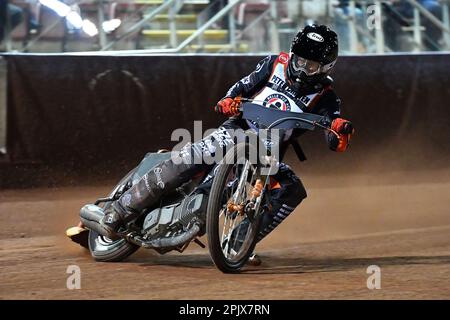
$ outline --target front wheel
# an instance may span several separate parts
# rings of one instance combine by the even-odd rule
[[[139,249],[139,246],[128,242],[124,239],[112,240],[94,231],[90,230],[89,233],[89,249],[93,258],[97,261],[104,262],[117,262],[122,261]],[[125,185],[130,181],[136,169],[133,169],[118,183],[109,196],[112,197]],[[104,205],[103,210],[105,210],[111,205],[111,201]]]
[[[232,273],[239,272],[253,252],[255,247],[261,221],[261,216],[256,212],[249,213],[239,209],[233,210],[230,202],[241,205],[248,204],[251,199],[254,186],[261,181],[258,166],[250,163],[248,154],[252,151],[256,152],[252,146],[247,143],[240,143],[227,153],[222,163],[218,166],[211,189],[207,211],[207,230],[208,244],[211,257],[218,269],[225,273]]]

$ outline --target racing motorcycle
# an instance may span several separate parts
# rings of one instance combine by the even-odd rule
[[[155,250],[161,254],[173,251],[183,252],[191,242],[206,248],[199,238],[206,234],[210,256],[218,269],[225,273],[239,272],[254,250],[261,221],[270,197],[268,187],[270,174],[276,169],[278,159],[276,154],[272,152],[281,142],[280,135],[275,140],[269,133],[261,140],[261,131],[271,132],[274,128],[283,131],[296,128],[313,130],[318,127],[331,131],[329,121],[325,117],[313,114],[287,111],[262,106],[247,98],[241,105],[242,117],[258,126],[259,130],[250,132],[257,138],[235,144],[225,155],[222,160],[202,176],[194,178],[161,199],[158,205],[147,208],[138,219],[129,223],[117,233],[117,238],[113,239],[101,235],[102,227],[99,222],[103,216],[106,209],[126,191],[139,181],[146,172],[157,168],[160,162],[170,158],[171,152],[153,153],[147,154],[138,166],[124,176],[107,197],[97,199],[95,203],[85,205],[80,211],[80,218],[85,227],[89,230],[87,244],[93,258],[98,261],[122,261],[141,247]],[[304,157],[298,145],[293,147],[299,157]],[[252,159],[251,154],[263,155]]]

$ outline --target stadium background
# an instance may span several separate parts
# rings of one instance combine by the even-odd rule
[[[191,246],[186,253],[161,256],[142,250],[126,262],[115,264],[95,264],[87,253],[63,237],[65,228],[76,223],[78,210],[84,204],[106,194],[118,179],[141,160],[145,153],[174,145],[169,136],[176,127],[192,129],[194,120],[202,120],[204,129],[215,127],[225,119],[211,111],[214,105],[234,82],[253,70],[258,61],[271,51],[272,42],[254,43],[248,34],[247,44],[236,42],[230,54],[209,54],[205,52],[219,47],[186,47],[185,54],[153,53],[145,48],[135,48],[136,37],[116,45],[133,51],[98,52],[99,36],[89,38],[81,33],[67,33],[63,22],[60,36],[44,37],[23,52],[18,52],[32,41],[24,24],[18,26],[1,44],[14,50],[3,53],[0,61],[2,130],[6,133],[0,161],[0,241],[3,253],[1,260],[0,295],[3,299],[22,298],[183,298],[187,299],[248,298],[252,299],[351,298],[387,299],[392,298],[449,298],[450,222],[448,195],[450,190],[449,145],[450,58],[444,32],[435,44],[441,52],[430,51],[427,31],[422,32],[422,42],[411,44],[417,34],[407,30],[401,32],[401,53],[380,54],[376,39],[369,41],[360,33],[348,43],[349,52],[343,52],[333,73],[336,91],[342,99],[342,115],[354,121],[356,132],[349,151],[343,154],[328,152],[322,132],[309,133],[300,140],[309,160],[300,164],[290,152],[287,158],[308,189],[308,199],[257,249],[264,261],[260,269],[248,269],[238,277],[218,274],[205,251]],[[65,289],[66,267],[77,263],[84,272],[81,291]],[[374,263],[382,268],[382,290],[366,289],[366,268]],[[249,21],[267,8],[262,5],[244,16]],[[287,33],[280,33],[279,48],[287,51]],[[283,21],[283,30],[289,27],[288,14]],[[205,39],[216,37],[221,32],[211,32]],[[317,18],[302,16],[302,23]],[[104,283],[110,284],[111,290],[104,291]],[[76,53],[61,53],[60,47]],[[165,282],[154,282],[154,278],[164,278]],[[262,19],[267,31],[271,25]]]

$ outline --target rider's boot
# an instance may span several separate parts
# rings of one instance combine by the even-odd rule
[[[81,223],[83,222],[79,222],[78,225],[67,229],[66,232],[66,236],[76,243],[77,243],[86,248],[88,248],[88,238],[89,230]]]
[[[103,227],[108,234],[103,234],[111,238],[115,238],[118,231],[128,223],[135,219],[139,217],[139,213],[135,211],[125,209],[120,203],[119,201],[114,201],[105,211],[105,215],[100,221],[100,223]]]

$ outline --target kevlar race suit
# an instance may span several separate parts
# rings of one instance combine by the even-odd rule
[[[123,194],[115,204],[116,210],[121,211],[121,219],[126,223],[138,217],[142,211],[158,202],[161,197],[188,181],[201,172],[211,169],[213,165],[210,160],[219,149],[225,155],[225,149],[239,142],[240,136],[235,134],[232,130],[241,129],[246,130],[250,128],[257,130],[253,124],[246,121],[239,116],[235,116],[228,119],[215,131],[200,141],[184,146],[175,157],[162,162],[159,166],[151,170],[135,185]],[[245,77],[232,86],[226,96],[233,98],[239,96],[255,99],[254,103],[269,107],[290,111],[314,113],[327,116],[331,120],[338,117],[340,100],[331,88],[332,79],[327,76],[313,87],[306,88],[302,93],[289,88],[286,72],[289,56],[286,52],[279,55],[269,56],[262,60],[251,74]],[[273,176],[274,186],[271,190],[271,211],[264,215],[258,241],[262,239],[286,218],[307,195],[305,189],[300,180],[286,164],[280,162],[278,172]],[[287,133],[280,150],[282,154],[288,146],[289,140],[300,136],[305,131],[298,129]],[[328,137],[328,142],[331,149],[335,150],[336,144],[332,137]]]

